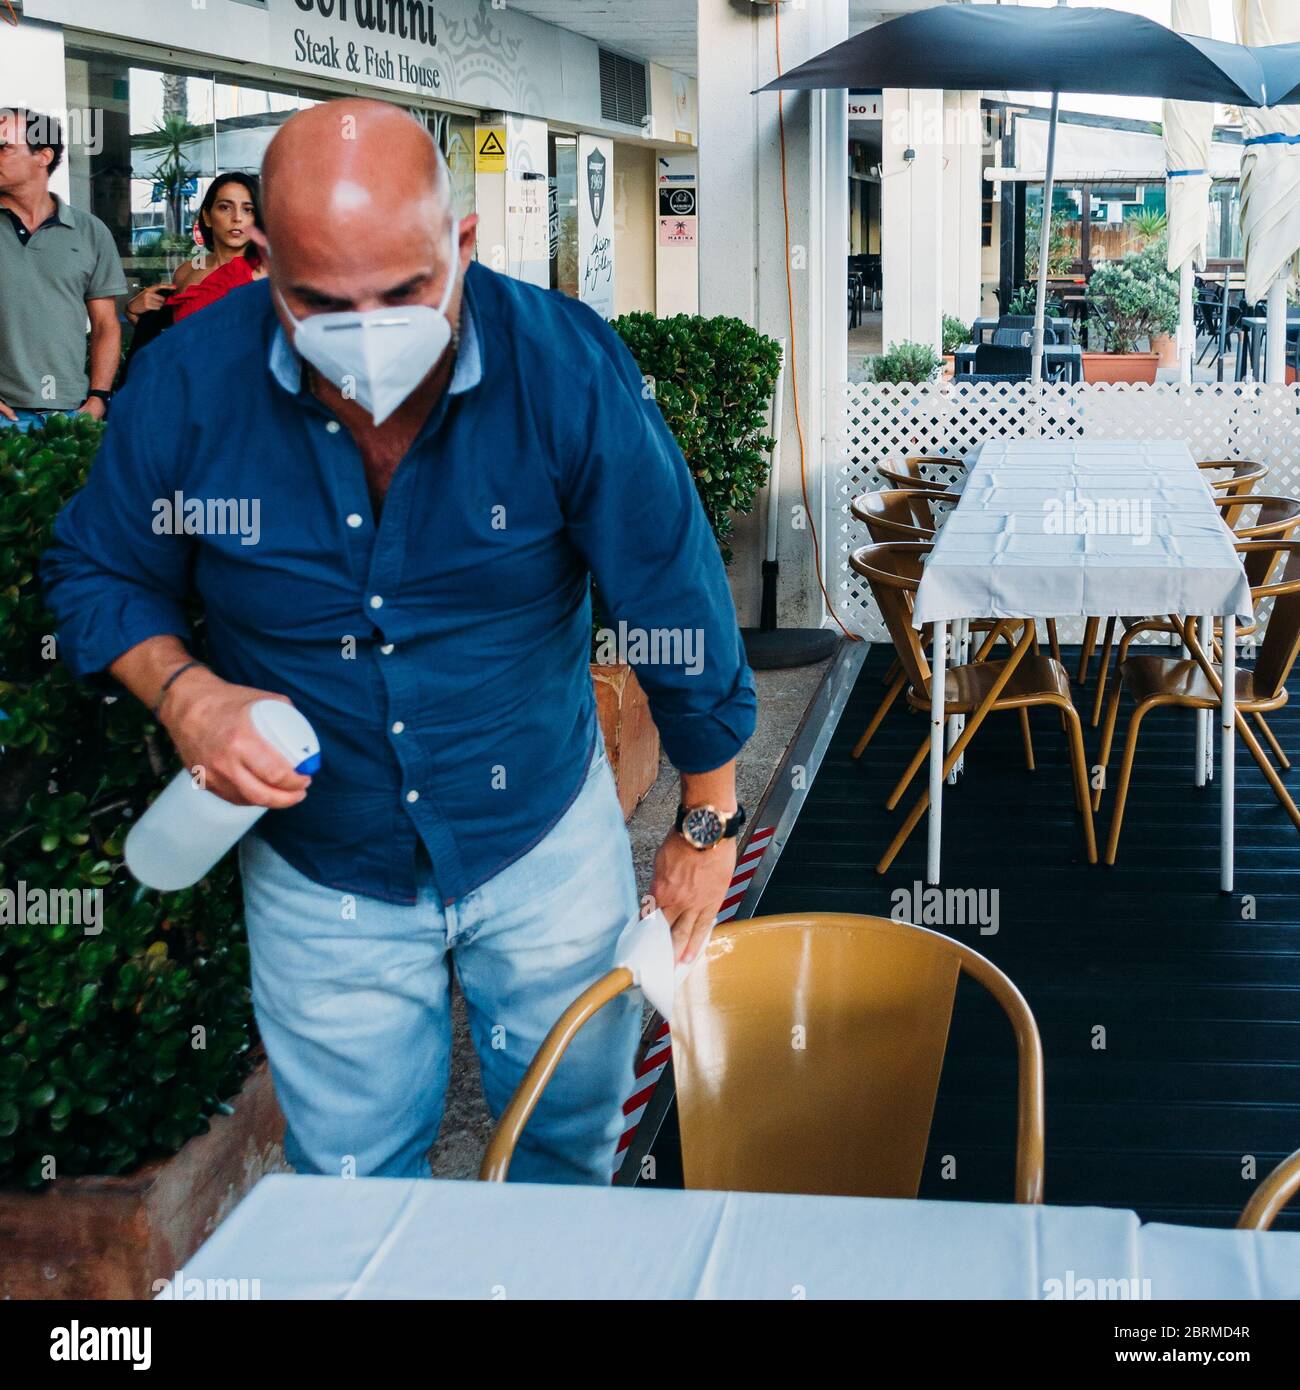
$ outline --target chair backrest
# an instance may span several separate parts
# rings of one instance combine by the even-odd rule
[[[1033,330],[1036,318],[1032,315],[1014,315],[1004,314],[999,317],[997,326],[1000,329]]]
[[[1010,375],[1028,378],[1032,369],[1032,350],[1028,347],[1010,347],[993,344],[979,344],[976,349],[974,369],[976,374]]]
[[[1300,1190],[1300,1150],[1296,1150],[1281,1162],[1257,1187],[1237,1223],[1237,1229],[1269,1230],[1276,1216]]]
[[[1269,475],[1268,465],[1256,461],[1239,460],[1210,460],[1197,463],[1197,468],[1206,473],[1227,470],[1225,477],[1209,478],[1209,485],[1214,492],[1231,496],[1240,496],[1250,492],[1255,483]]]
[[[850,507],[852,515],[865,524],[873,542],[904,541],[932,541],[935,533],[934,521],[929,502],[929,494],[912,489],[887,489],[861,495],[853,500]]]
[[[917,630],[912,627],[912,614],[924,559],[933,547],[929,543],[890,541],[858,549],[850,554],[850,567],[867,580],[893,643],[900,663],[913,689],[919,694],[929,694],[930,670]]]
[[[1013,1023],[1019,1058],[1019,1122],[1014,1196],[1018,1202],[1041,1202],[1043,1166],[1042,1047],[1031,1011],[1012,982],[986,959],[955,940],[907,923],[869,916],[811,913],[734,922],[716,928],[696,968],[677,989],[672,1026],[673,1061],[686,1187],[693,1188],[913,1198],[918,1191],[946,1047],[956,985],[963,970],[991,992]]]
[[[1213,498],[1239,540],[1264,539],[1268,538],[1287,539],[1300,527],[1300,499],[1252,494],[1241,497],[1227,496]],[[1264,548],[1248,551],[1244,563],[1248,580],[1253,588],[1266,582],[1279,552],[1275,550],[1270,554]]]
[[[1254,680],[1256,692],[1266,697],[1275,697],[1282,693],[1300,650],[1300,541],[1263,540],[1243,543],[1237,547],[1239,551],[1248,551],[1251,546],[1271,547],[1285,554],[1286,560],[1280,579],[1254,589],[1251,596],[1257,601],[1273,597],[1274,605],[1254,666]]]
[[[1032,327],[1024,329],[999,327],[995,329],[991,341],[993,345],[1000,346],[1032,348],[1033,331]],[[1054,345],[1058,342],[1056,330],[1050,326],[1044,326],[1044,345]]]
[[[907,469],[877,464],[876,471],[889,487],[921,491],[936,495],[946,494],[949,490],[947,484],[930,480]]]

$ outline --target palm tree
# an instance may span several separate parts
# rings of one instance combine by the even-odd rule
[[[153,172],[154,176],[162,185],[166,193],[165,222],[167,233],[173,237],[184,234],[185,185],[197,172],[186,160],[184,147],[206,137],[208,133],[204,128],[190,122],[185,114],[165,114],[151,131],[135,137],[135,144],[142,152],[159,155],[160,159]]]

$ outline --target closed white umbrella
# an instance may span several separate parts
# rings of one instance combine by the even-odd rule
[[[1210,178],[1209,167],[1215,109],[1212,103],[1165,100],[1163,104],[1163,126],[1167,176],[1168,268],[1180,274],[1179,362],[1182,381],[1191,382],[1195,352],[1194,271],[1205,267],[1208,234]],[[1180,33],[1213,37],[1209,0],[1171,0],[1171,26]]]
[[[1269,301],[1268,376],[1272,382],[1285,382],[1286,292],[1288,281],[1300,271],[1300,107],[1283,106],[1243,110],[1247,136],[1241,171],[1241,219],[1245,251],[1247,303],[1254,303],[1267,295]],[[1300,5],[1294,0],[1233,0],[1239,41],[1256,46],[1300,42]]]

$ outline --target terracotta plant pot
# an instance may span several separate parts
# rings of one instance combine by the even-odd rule
[[[284,1170],[282,1146],[284,1123],[275,1097],[268,1063],[264,1059],[250,1074],[234,1103],[234,1114],[213,1116],[209,1132],[193,1138],[173,1156],[151,1162],[128,1175],[61,1178],[41,1192],[0,1189],[0,1299],[152,1299],[156,1280],[170,1280],[264,1174]]]
[[[660,762],[660,739],[650,714],[647,698],[630,664],[591,664],[599,721],[608,757],[614,774],[624,818],[628,819],[657,779]]]
[[[1091,383],[1141,383],[1152,384],[1156,383],[1159,360],[1156,352],[1123,354],[1084,352],[1083,357],[1084,381]]]
[[[1175,335],[1169,335],[1158,334],[1151,337],[1151,347],[1158,357],[1158,367],[1163,368],[1175,368],[1179,367],[1177,340]]]
[[[941,376],[943,380],[949,380],[953,378],[955,374],[955,355],[944,355],[943,359],[944,365],[942,369]]]

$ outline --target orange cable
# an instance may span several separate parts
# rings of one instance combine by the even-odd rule
[[[784,224],[791,381],[795,421],[799,447],[802,496],[813,544],[814,562],[818,583],[828,610],[847,638],[852,641],[863,641],[859,635],[852,633],[844,626],[826,589],[823,576],[818,535],[808,493],[806,445],[799,402],[798,371],[791,266],[791,243],[786,144],[783,108],[784,93],[778,90],[778,123]],[[780,32],[780,3],[774,5],[776,66],[778,77],[782,75]]]
[[[6,7],[11,18],[5,19],[5,23],[10,24],[16,28],[19,23],[19,18],[14,8],[11,0],[4,0]],[[0,18],[5,18],[1,14]]]

